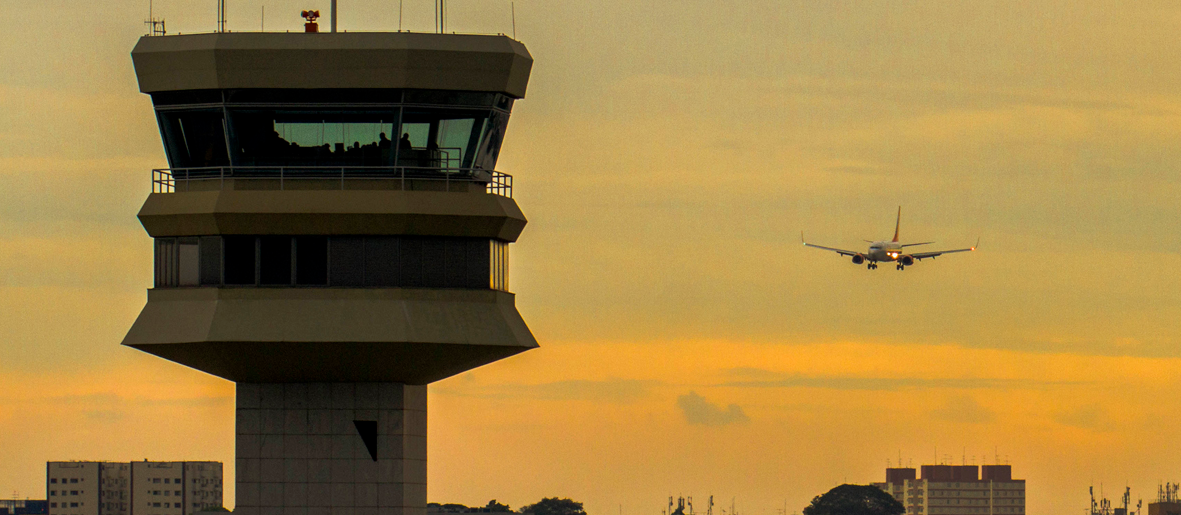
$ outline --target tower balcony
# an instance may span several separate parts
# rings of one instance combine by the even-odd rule
[[[512,199],[512,176],[506,173],[469,167],[447,166],[295,166],[227,166],[153,169],[152,174],[152,193],[169,193],[228,190],[382,190],[484,193]],[[448,159],[446,151],[424,151],[429,159],[445,163]]]

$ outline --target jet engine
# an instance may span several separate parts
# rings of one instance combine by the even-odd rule
[[[863,263],[865,259],[862,255],[854,255],[852,258],[852,262],[857,265],[859,265]]]
[[[914,261],[913,257],[909,256],[901,256],[903,257],[899,258],[899,262],[904,266],[909,266],[913,265]]]

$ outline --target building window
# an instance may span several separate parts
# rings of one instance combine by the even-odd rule
[[[329,237],[320,236],[207,236],[196,238],[157,238],[156,287],[169,287],[203,285],[260,286],[423,287],[508,290],[508,243],[477,238],[386,236]]]
[[[170,163],[173,168],[213,167],[229,165],[222,110],[208,110],[161,113],[159,117],[162,133]]]
[[[490,246],[490,287],[496,290],[509,291],[509,247],[507,242],[496,240],[492,240]]]
[[[56,484],[58,482],[57,479],[58,478],[51,478],[50,482],[53,484]]]
[[[78,483],[78,479],[76,478],[71,478],[70,481],[70,483]]]

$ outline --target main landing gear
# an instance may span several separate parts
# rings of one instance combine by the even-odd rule
[[[867,264],[867,269],[874,269],[878,268],[878,265],[876,264],[877,263],[871,262]]]
[[[900,270],[904,270],[905,266],[901,264],[897,264],[899,265],[896,265],[896,269],[902,271]]]

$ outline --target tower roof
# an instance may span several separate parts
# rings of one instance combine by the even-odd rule
[[[142,37],[131,52],[141,91],[147,93],[190,90],[263,88],[286,89],[415,89],[498,92],[517,98],[524,97],[533,59],[523,44],[506,36],[441,34],[398,32],[391,33],[354,32],[350,33],[220,33]]]

